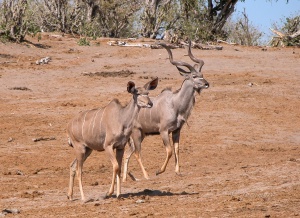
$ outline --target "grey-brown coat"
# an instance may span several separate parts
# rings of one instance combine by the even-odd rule
[[[68,125],[67,132],[69,139],[69,144],[74,148],[76,157],[70,166],[70,178],[68,194],[68,199],[73,200],[73,191],[75,172],[77,173],[82,201],[86,201],[83,191],[82,184],[82,171],[83,163],[92,152],[93,150],[102,151],[106,151],[113,165],[113,173],[111,186],[106,196],[110,196],[113,194],[114,190],[115,179],[117,179],[117,198],[121,192],[120,180],[121,166],[124,152],[124,148],[129,138],[132,131],[134,121],[138,113],[141,108],[150,108],[153,104],[148,95],[148,90],[152,90],[156,88],[158,82],[158,78],[156,78],[144,85],[144,87],[136,88],[133,82],[129,81],[127,85],[127,91],[132,94],[133,98],[127,106],[123,107],[118,100],[112,100],[106,107],[97,109],[88,110],[80,113],[71,120]],[[114,150],[116,150],[116,154],[114,154]]]
[[[188,53],[190,57],[196,64],[193,66],[187,63],[180,61],[174,61],[170,47],[163,43],[159,44],[166,49],[169,55],[170,62],[177,67],[181,74],[185,78],[180,89],[178,91],[174,92],[168,89],[163,91],[156,97],[151,99],[153,103],[153,107],[149,110],[141,109],[132,131],[129,149],[125,156],[123,177],[123,181],[126,181],[130,156],[134,153],[137,160],[143,172],[145,178],[150,179],[142,163],[141,156],[141,143],[146,136],[149,135],[160,134],[166,149],[167,156],[163,165],[156,173],[157,175],[164,172],[168,163],[168,162],[172,155],[173,146],[171,144],[169,138],[169,134],[172,133],[172,139],[175,151],[175,172],[180,173],[179,164],[179,146],[180,132],[183,125],[187,120],[194,106],[196,93],[200,93],[202,89],[206,89],[209,87],[209,83],[202,76],[201,69],[204,64],[202,60],[195,58],[191,52],[191,41],[189,44]],[[189,68],[187,71],[182,68],[183,67]]]

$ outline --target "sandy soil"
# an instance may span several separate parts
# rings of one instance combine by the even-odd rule
[[[70,201],[66,198],[69,176],[69,165],[74,157],[73,148],[68,146],[66,136],[66,123],[80,111],[105,106],[111,99],[118,98],[124,104],[130,101],[130,96],[126,91],[126,83],[131,80],[142,86],[150,77],[159,76],[159,87],[149,95],[154,96],[167,87],[171,87],[175,90],[180,88],[183,79],[169,62],[166,50],[158,49],[108,46],[105,39],[91,42],[91,46],[78,46],[76,38],[54,36],[45,33],[39,42],[34,38],[26,38],[32,43],[16,44],[0,44],[0,212],[6,209],[17,214],[6,214],[6,217],[204,217],[292,217],[300,216],[300,88],[300,48],[273,48],[247,47],[223,45],[224,50],[193,50],[195,55],[206,61],[202,71],[211,86],[196,97],[196,103],[188,122],[182,130],[180,153],[181,177],[174,173],[174,156],[163,175],[155,176],[155,172],[161,167],[166,155],[163,144],[159,136],[151,136],[145,139],[142,148],[143,160],[151,179],[145,181],[134,157],[130,162],[130,171],[141,180],[122,183],[122,197],[117,200],[115,196],[105,200],[101,198],[108,191],[111,180],[112,166],[104,152],[94,152],[85,163],[83,179],[85,195],[95,200],[84,205],[80,200],[80,196],[77,180],[75,184],[75,201]],[[190,62],[185,49],[177,49],[173,51],[175,59]],[[51,63],[43,65],[36,65],[36,61],[47,56],[51,57]]]

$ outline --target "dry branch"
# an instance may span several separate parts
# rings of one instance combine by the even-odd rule
[[[222,50],[223,48],[223,46],[216,45],[212,45],[200,43],[192,42],[192,48],[195,48],[203,50]],[[188,46],[188,44],[183,41],[182,41],[179,43],[183,46]]]
[[[277,30],[270,28],[270,30],[281,38],[285,37],[286,35],[283,33]]]
[[[273,33],[277,35],[278,36],[274,36],[269,43],[271,46],[275,47],[282,46],[280,47],[285,47],[287,45],[298,45],[299,47],[299,42],[298,44],[292,41],[297,37],[300,36],[300,30],[299,30],[292,34],[285,34],[277,30],[273,29],[270,28],[270,29]]]
[[[223,40],[219,40],[221,39],[217,40],[218,43],[223,43],[231,45],[237,45],[237,43],[228,42]]]
[[[56,138],[54,137],[41,137],[32,139],[34,141],[32,142],[45,141],[56,140]]]
[[[130,47],[144,47],[149,48],[150,46],[149,44],[135,43],[128,43],[124,41],[120,41],[116,40],[118,41],[108,41],[107,44],[111,46],[115,46]]]
[[[296,38],[296,37],[300,36],[300,30],[298,30],[298,31],[288,36],[288,37],[292,38]]]

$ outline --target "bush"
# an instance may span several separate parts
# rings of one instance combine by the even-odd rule
[[[0,6],[0,14],[3,14],[0,18],[0,37],[4,40],[9,40],[17,42],[21,42],[24,41],[26,35],[28,30],[28,21],[25,16],[27,11],[28,5],[28,4],[27,0],[7,0],[2,2]]]
[[[84,38],[80,38],[78,42],[78,45],[83,46],[90,46],[90,42],[85,36]]]
[[[234,20],[233,21],[231,17],[225,25],[223,30],[226,34],[226,40],[235,43],[242,45],[253,46],[261,44],[260,40],[263,35],[263,34],[258,28],[251,24],[245,11],[245,9],[243,13]]]
[[[300,17],[299,15],[296,15],[288,17],[282,19],[281,24],[276,24],[275,22],[272,26],[274,30],[272,31],[278,35],[273,37],[270,43],[271,46],[300,46]]]

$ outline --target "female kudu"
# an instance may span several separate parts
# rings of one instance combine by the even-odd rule
[[[125,146],[130,136],[133,127],[133,123],[141,108],[151,108],[153,105],[148,95],[148,90],[152,90],[156,88],[158,83],[158,78],[157,78],[145,84],[144,87],[136,88],[133,82],[129,81],[127,85],[127,91],[133,95],[133,98],[127,106],[122,107],[118,100],[113,100],[104,108],[90,110],[79,113],[78,115],[69,122],[67,129],[69,140],[69,145],[75,149],[76,159],[70,164],[70,178],[68,194],[68,197],[71,201],[73,197],[73,191],[75,172],[77,171],[80,192],[82,200],[86,201],[83,191],[82,184],[82,168],[84,162],[92,152],[93,150],[100,151],[106,151],[113,165],[113,173],[111,186],[106,196],[110,196],[113,194],[114,190],[115,179],[117,179],[117,197],[119,197],[121,190],[120,182],[121,166]],[[114,152],[116,149],[116,155]]]

